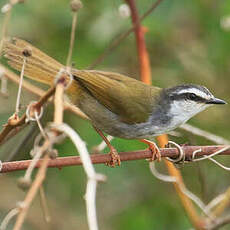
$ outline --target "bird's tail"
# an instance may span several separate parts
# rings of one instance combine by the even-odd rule
[[[36,81],[44,83],[50,85],[52,85],[54,81],[54,78],[58,73],[63,66],[63,65],[58,62],[41,51],[30,44],[22,40],[17,38],[13,38],[13,39],[5,41],[3,47],[4,56],[8,59],[8,64],[18,71],[21,71],[24,60],[26,57],[26,61],[24,73],[27,77]]]

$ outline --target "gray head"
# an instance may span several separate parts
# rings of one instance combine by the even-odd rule
[[[163,94],[165,99],[167,100],[169,108],[168,113],[169,111],[170,117],[175,117],[175,122],[178,125],[185,122],[193,116],[202,111],[206,108],[212,105],[217,104],[226,104],[226,102],[220,99],[214,97],[213,95],[206,87],[198,85],[190,84],[184,84],[186,85],[181,85],[169,88],[164,90]]]

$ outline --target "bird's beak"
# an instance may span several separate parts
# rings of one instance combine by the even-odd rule
[[[207,101],[206,100],[206,104],[226,104],[228,103],[224,101],[224,100],[216,98],[213,98],[211,99]]]

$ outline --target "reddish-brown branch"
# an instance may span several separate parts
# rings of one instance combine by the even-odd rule
[[[196,153],[196,157],[204,156],[205,155],[209,155],[221,149],[226,146],[184,146],[182,148],[185,154],[187,159],[191,159],[192,155],[195,150],[201,149],[203,151]],[[82,164],[79,156],[72,156],[68,157],[60,157],[56,159],[50,160],[48,167],[60,168],[68,166],[78,165]],[[122,161],[127,161],[136,160],[147,159],[152,157],[152,153],[148,148],[147,150],[143,150],[128,152],[120,152],[119,154]],[[1,173],[5,173],[15,171],[28,169],[27,168],[32,160],[22,160],[24,161],[7,162],[3,163]],[[99,164],[106,163],[111,161],[111,156],[108,154],[95,154],[90,156],[93,164]],[[175,148],[164,148],[160,149],[162,157],[178,157],[178,150]],[[230,155],[230,148],[220,154],[221,155]],[[36,166],[37,168],[40,167],[42,160],[40,160]]]
[[[149,58],[145,43],[144,36],[143,28],[140,23],[140,19],[138,13],[135,2],[135,0],[126,0],[126,1],[129,5],[131,12],[132,21],[134,26],[134,30],[136,38],[136,42],[137,46],[140,69],[141,80],[147,84],[151,84],[151,70],[149,60]]]

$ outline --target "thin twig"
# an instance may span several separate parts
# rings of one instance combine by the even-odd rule
[[[45,91],[37,87],[25,80],[24,79],[22,84],[23,88],[32,93],[39,96],[43,96],[45,93]],[[4,73],[5,77],[9,79],[17,84],[19,84],[20,79],[18,75],[14,73],[7,68],[1,64],[0,65],[0,71]]]
[[[181,192],[183,192],[185,196],[186,196],[194,202],[204,213],[205,214],[209,217],[211,217],[211,213],[210,213],[208,208],[207,210],[205,204],[201,201],[199,197],[198,197],[186,188],[183,183],[179,182],[177,178],[173,176],[169,176],[161,174],[156,170],[154,162],[150,162],[149,165],[151,173],[157,178],[165,182],[176,183],[180,188]]]
[[[223,148],[215,152],[210,155],[206,156],[204,156],[200,158],[195,159],[195,157],[197,154],[198,153],[201,151],[203,150],[201,149],[195,150],[192,156],[192,160],[193,162],[205,160],[213,157],[220,154],[222,152],[224,152],[230,148],[230,146],[224,146]]]
[[[8,120],[7,124],[4,125],[4,127],[0,133],[0,145],[4,142],[10,132],[17,127],[24,125],[26,120],[26,114],[23,114],[21,118],[20,119],[14,116],[13,116]],[[52,96],[55,90],[55,88],[53,87],[48,90],[45,95],[43,95],[38,102],[34,104],[34,108],[39,109],[39,107],[43,105],[48,99],[48,98]]]
[[[198,156],[208,155],[212,154],[217,151],[221,149],[226,146],[182,146],[183,151],[188,159],[192,159],[192,153],[198,149],[202,149],[202,152],[199,152]],[[80,157],[76,156],[72,156],[68,157],[62,157],[54,159],[50,161],[48,167],[60,168],[68,166],[82,165]],[[148,149],[143,150],[128,152],[120,152],[119,154],[122,161],[130,161],[135,160],[148,159],[152,157],[152,152]],[[24,170],[28,168],[28,167],[32,160],[24,160],[20,161],[6,162],[2,163],[2,168],[1,173],[6,173],[20,170]],[[89,156],[91,156],[91,160],[93,164],[103,164],[111,161],[111,156],[108,154],[93,154]],[[178,149],[174,148],[161,148],[160,151],[162,157],[171,157],[176,158],[179,154]],[[230,155],[230,148],[226,151],[221,153],[220,155]],[[43,160],[39,160],[35,167],[40,167]]]
[[[224,198],[223,199],[216,207],[213,211],[213,215],[217,217],[220,216],[229,205],[230,203],[230,187],[228,187],[228,188],[224,194]]]
[[[225,194],[221,194],[219,195],[209,202],[207,206],[206,205],[206,210],[209,211],[210,211],[215,207],[225,198]]]
[[[230,143],[230,141],[226,139],[224,139],[224,138],[211,133],[201,129],[193,126],[189,124],[184,124],[180,126],[180,128],[193,134],[196,135],[203,137],[206,139],[207,139],[217,144],[224,145],[229,145]]]
[[[214,159],[212,158],[208,158],[208,159],[220,167],[227,171],[230,171],[230,167],[227,167],[222,164]]]
[[[18,214],[19,210],[18,206],[17,208],[12,209],[5,217],[2,222],[0,226],[0,230],[6,230],[8,224],[12,218]]]
[[[230,215],[228,215],[230,214],[226,215],[222,217],[215,219],[215,221],[213,221],[208,225],[206,229],[209,230],[216,230],[221,229],[219,228],[225,225],[230,223]]]
[[[78,10],[82,8],[82,4],[80,0],[73,0],[70,2],[70,6],[73,13],[72,25],[70,39],[69,51],[68,53],[66,65],[67,67],[67,72],[70,72],[72,64],[71,64],[73,48],[74,48],[75,36],[75,32],[77,24],[77,22]]]
[[[51,219],[51,217],[49,213],[48,204],[47,206],[47,201],[43,185],[41,185],[39,191],[40,196],[40,200],[44,216],[46,222],[49,223],[50,223]]]
[[[71,68],[72,53],[73,51],[75,36],[75,31],[77,23],[77,12],[74,12],[73,17],[72,23],[71,36],[70,42],[68,55],[67,57],[66,66],[70,68]]]
[[[24,75],[24,71],[26,63],[26,57],[24,57],[23,62],[23,63],[20,76],[20,80],[18,88],[18,92],[16,102],[15,114],[18,115],[19,112],[20,102],[21,95],[22,85]]]

